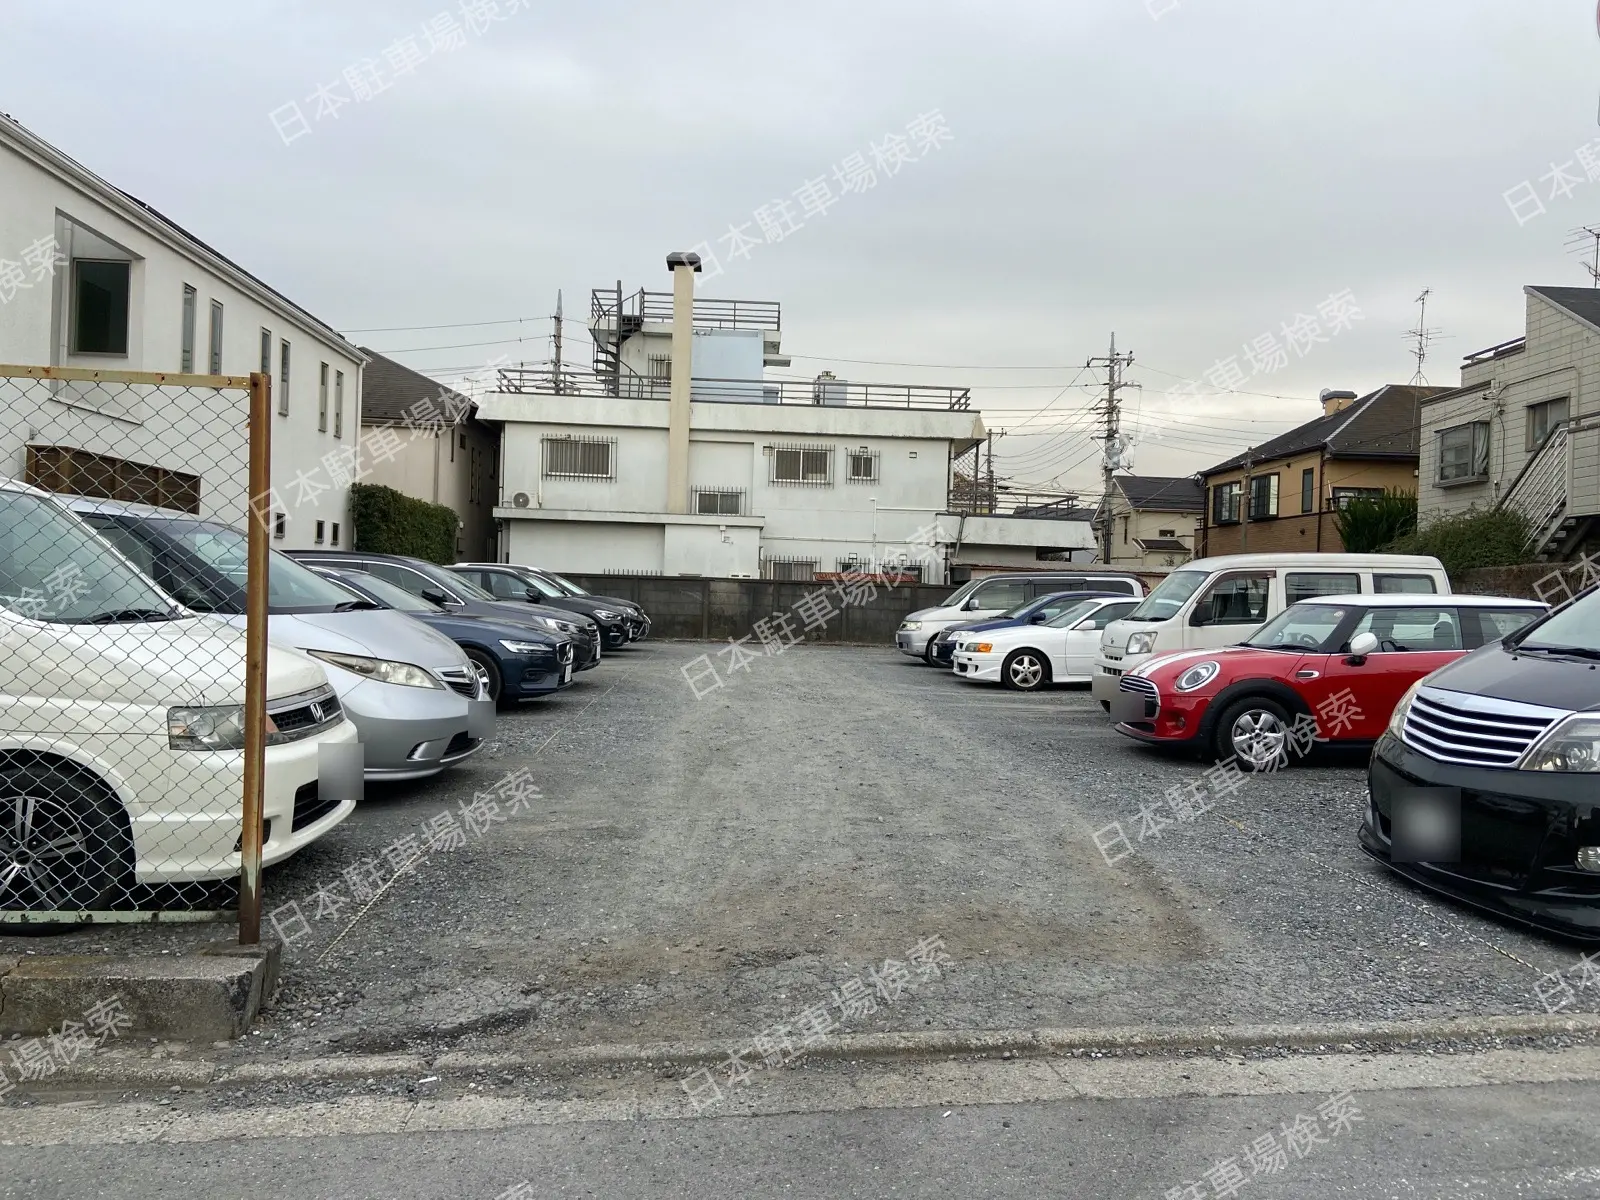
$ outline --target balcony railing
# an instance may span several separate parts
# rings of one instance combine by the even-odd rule
[[[693,379],[691,392],[694,402],[716,402],[814,405],[821,407],[866,407],[945,411],[970,409],[970,389],[922,385],[859,383],[833,379],[813,381],[786,380],[698,379]],[[604,373],[563,367],[558,378],[550,364],[499,368],[499,391],[520,394],[604,396],[665,401],[670,399],[670,379],[631,375],[619,377]]]
[[[781,332],[781,304],[775,301],[752,301],[697,298],[693,301],[693,325],[702,328],[750,328]],[[673,295],[669,292],[640,291],[630,295],[620,295],[616,289],[593,289],[591,296],[591,321],[596,322],[615,322],[619,317],[654,322],[670,322],[673,318]]]

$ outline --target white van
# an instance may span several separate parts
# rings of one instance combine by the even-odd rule
[[[244,634],[180,607],[53,498],[31,487],[0,478],[0,829],[0,909],[63,912],[102,909],[126,895],[127,886],[220,879],[238,874],[242,831]],[[357,749],[356,733],[320,665],[295,651],[271,648],[267,660],[268,739],[263,800],[263,864],[278,862],[333,829],[356,808],[348,780],[331,789],[318,775],[325,745],[331,769]]]
[[[1266,554],[1224,556],[1193,561],[1173,571],[1129,615],[1110,624],[1103,632],[1091,687],[1092,693],[1107,709],[1118,691],[1121,676],[1157,653],[1218,648],[1244,641],[1268,620],[1299,600],[1331,594],[1448,594],[1452,588],[1440,560],[1426,556],[1332,553]]]

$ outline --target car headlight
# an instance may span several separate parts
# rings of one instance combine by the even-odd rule
[[[1130,655],[1148,654],[1154,650],[1157,634],[1153,631],[1131,634],[1127,644],[1125,654]]]
[[[306,649],[305,653],[362,677],[396,685],[444,690],[445,685],[425,669],[413,664],[311,649]]]
[[[1405,692],[1392,713],[1388,727],[1388,732],[1397,737],[1402,736],[1403,729],[1407,715],[1415,697],[1423,685],[1423,680],[1419,679]]]
[[[1528,752],[1520,766],[1524,770],[1576,773],[1600,773],[1600,714],[1576,714],[1561,721]]]
[[[534,655],[551,652],[552,647],[541,643],[526,642],[509,640],[501,640],[500,645],[510,653],[522,655]]]
[[[908,621],[903,622],[900,628],[906,631],[915,631],[920,630],[922,623],[919,621]]]
[[[611,610],[603,609],[593,610],[593,616],[601,620],[608,621],[614,621],[621,618],[621,614]]]
[[[169,747],[178,750],[209,751],[241,750],[244,746],[244,713],[242,704],[213,707],[176,707],[167,709],[167,719]],[[268,717],[268,732],[277,731]]]
[[[988,642],[970,643],[968,647],[969,652],[981,654],[987,654],[993,652],[993,644]]]
[[[1186,693],[1195,691],[1212,681],[1220,673],[1220,664],[1213,660],[1207,660],[1185,669],[1178,677],[1173,687],[1179,692]]]
[[[580,627],[575,624],[558,620],[552,620],[552,625],[555,630],[561,633],[569,635],[577,635],[580,631]]]

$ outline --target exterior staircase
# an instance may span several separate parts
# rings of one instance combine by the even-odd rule
[[[1563,425],[1550,435],[1546,442],[1526,464],[1499,501],[1498,507],[1518,512],[1529,522],[1528,552],[1532,560],[1564,561],[1580,551],[1600,529],[1600,515],[1574,511],[1569,501],[1570,462],[1572,438],[1570,425]]]

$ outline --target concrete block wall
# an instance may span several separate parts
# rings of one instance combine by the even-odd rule
[[[906,585],[891,589],[879,586],[871,603],[840,608],[831,583],[720,579],[689,579],[653,576],[567,575],[593,594],[613,596],[639,604],[652,617],[652,637],[723,641],[750,635],[757,621],[771,619],[775,614],[788,613],[796,633],[804,633],[804,622],[794,614],[794,606],[808,594],[820,590],[828,594],[836,611],[823,627],[804,634],[809,641],[843,644],[892,644],[894,631],[908,612],[938,604],[955,589],[944,586]]]

